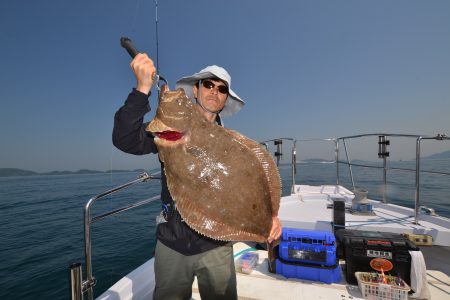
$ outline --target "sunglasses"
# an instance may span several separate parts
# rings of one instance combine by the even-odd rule
[[[209,80],[203,80],[202,83],[203,87],[210,90],[216,87],[216,84]],[[217,85],[217,87],[218,91],[222,94],[228,94],[228,87],[225,85]]]

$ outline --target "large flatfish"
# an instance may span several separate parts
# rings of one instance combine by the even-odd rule
[[[154,135],[160,158],[165,165],[168,188],[182,217],[191,228],[204,235],[214,239],[228,241],[252,241],[263,242],[267,240],[272,224],[272,216],[277,216],[281,194],[281,182],[277,168],[271,156],[262,145],[236,132],[207,121],[181,89],[162,93],[155,117],[146,129]]]

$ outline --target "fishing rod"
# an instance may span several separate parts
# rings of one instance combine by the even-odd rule
[[[156,47],[156,69],[158,75],[159,73],[159,39],[158,20],[158,0],[155,0],[155,29]]]
[[[132,42],[128,37],[121,37],[120,40],[121,45],[128,53],[131,57],[132,58],[134,58],[139,52],[135,47]],[[168,85],[168,81],[165,78],[158,74],[159,70],[157,68],[157,72],[155,75],[154,82],[156,82],[156,85],[159,92],[161,88],[160,83],[161,81]]]

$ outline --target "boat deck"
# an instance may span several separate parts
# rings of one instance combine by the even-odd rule
[[[426,273],[431,299],[436,300],[450,299],[450,219],[437,216],[421,215],[419,225],[414,224],[414,210],[391,204],[385,204],[378,201],[368,200],[373,204],[375,215],[371,216],[354,215],[346,211],[345,215],[347,228],[364,230],[403,233],[428,234],[433,237],[434,246],[420,246],[427,268]],[[306,299],[310,300],[319,299],[363,299],[359,286],[347,284],[343,272],[339,283],[328,284],[319,282],[296,279],[288,279],[281,275],[268,272],[267,251],[258,250],[259,260],[255,270],[250,274],[237,273],[237,286],[239,299]],[[349,205],[354,194],[341,186],[305,186],[301,185],[295,187],[295,192],[290,196],[282,197],[279,214],[283,227],[328,231],[332,231],[333,210],[328,207],[332,202],[331,198],[344,198]],[[107,300],[124,299],[152,299],[152,293],[154,285],[154,279],[153,258],[123,278],[97,299]],[[252,244],[238,242],[234,244],[234,256],[252,247]],[[193,299],[200,299],[197,281],[193,281]]]
[[[237,284],[238,296],[239,300],[261,299],[306,299],[311,300],[322,299],[363,299],[358,286],[345,284],[345,274],[341,273],[341,282],[332,284],[296,279],[288,279],[281,275],[273,274],[268,271],[267,256],[267,251],[258,250],[259,260],[255,270],[250,274],[237,273]],[[96,300],[143,299],[151,299],[154,285],[154,260],[153,258],[123,278],[100,296]],[[450,247],[432,246],[434,247],[421,247],[427,266],[427,279],[432,300],[450,299],[450,260]],[[241,242],[234,245],[234,253],[241,253],[247,249],[252,248],[253,245]],[[192,299],[201,300],[196,279],[193,284],[193,292]]]
[[[345,223],[347,228],[369,231],[376,231],[400,233],[427,234],[433,236],[433,245],[450,246],[450,219],[443,217],[421,214],[419,224],[414,224],[414,211],[413,209],[369,199],[369,203],[372,204],[375,215],[359,215],[351,214],[347,209],[345,215]],[[332,231],[333,211],[330,207],[333,198],[342,198],[346,200],[346,206],[350,206],[353,193],[341,186],[316,186],[298,185],[291,196],[282,197],[279,214],[283,227],[287,227],[316,230]]]
[[[249,274],[237,273],[237,281],[238,297],[240,300],[261,299],[306,299],[310,300],[321,299],[338,299],[342,300],[349,299],[364,299],[358,286],[356,285],[348,285],[345,280],[345,275],[341,272],[341,282],[330,284],[312,281],[296,279],[288,279],[281,275],[268,272],[267,251],[261,250],[257,250],[259,255],[259,260],[255,269]],[[428,268],[427,273],[428,286],[431,294],[431,299],[438,300],[450,299],[450,278],[448,275],[449,270],[447,267],[447,274],[438,270]],[[444,260],[448,260],[450,252],[450,248],[446,247],[428,247],[424,254],[426,262],[428,254],[433,255],[437,254]],[[234,253],[239,253],[253,247],[251,244],[241,242],[234,245]],[[193,295],[192,299],[201,299],[196,281],[194,281],[193,288]]]

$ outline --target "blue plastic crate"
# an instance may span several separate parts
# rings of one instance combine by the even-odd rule
[[[331,266],[320,266],[312,264],[301,264],[301,265],[280,260],[281,259],[276,259],[276,273],[284,276],[288,278],[295,278],[309,280],[314,281],[318,281],[330,284],[340,282],[341,278],[341,273],[339,264]]]
[[[333,233],[329,232],[297,229],[293,228],[283,228],[279,249],[279,257],[284,260],[290,262],[295,262],[306,263],[324,266],[332,266],[336,265],[336,248],[335,237]]]

